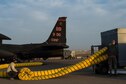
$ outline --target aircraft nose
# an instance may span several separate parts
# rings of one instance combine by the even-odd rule
[[[12,53],[4,50],[0,50],[0,58],[3,58],[12,57],[16,56]]]

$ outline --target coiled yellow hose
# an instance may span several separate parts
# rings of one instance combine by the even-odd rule
[[[86,68],[95,64],[97,64],[107,59],[108,57],[107,55],[99,56],[102,55],[107,49],[106,47],[102,49],[97,52],[85,60],[82,61],[73,65],[69,66],[56,69],[49,70],[39,71],[31,71],[30,69],[26,68],[21,69],[20,73],[18,75],[19,79],[24,80],[40,80],[54,78],[62,76],[70,73],[81,69]]]
[[[88,58],[80,62],[70,66],[60,68],[56,69],[47,70],[41,71],[32,71],[28,68],[25,68],[21,69],[18,75],[19,79],[24,80],[40,80],[54,78],[62,76],[78,70],[86,68],[95,64],[97,64],[107,59],[108,57],[107,55],[103,55],[102,57],[102,55],[107,49],[107,47],[106,47],[102,49],[97,52]],[[42,63],[40,62],[34,62],[32,63],[18,63],[15,65],[16,67],[27,66],[31,66],[42,65]],[[6,72],[2,72],[1,70],[0,75],[0,77],[8,77],[7,73]],[[2,64],[4,65],[0,65],[0,69],[4,69],[8,67],[8,64]]]

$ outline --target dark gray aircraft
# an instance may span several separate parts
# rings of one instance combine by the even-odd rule
[[[58,19],[56,24],[55,24],[54,28],[51,33],[48,39],[44,43],[30,44],[17,45],[11,44],[4,44],[3,45],[2,40],[10,40],[10,38],[2,34],[0,34],[0,62],[5,62],[5,63],[9,62],[14,59],[17,59],[17,61],[22,60],[29,60],[33,58],[43,58],[45,60],[50,57],[63,57],[63,50],[64,48],[68,48],[70,46],[66,45],[66,17],[59,17],[59,19]]]

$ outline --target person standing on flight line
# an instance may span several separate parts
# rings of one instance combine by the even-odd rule
[[[111,76],[112,74],[112,69],[114,69],[114,73],[116,76],[117,72],[117,50],[116,41],[114,40],[112,40],[112,42],[108,47],[108,56],[109,54],[108,61],[110,73]]]

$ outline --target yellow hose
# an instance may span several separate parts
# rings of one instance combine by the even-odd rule
[[[108,57],[107,55],[101,56],[100,55],[104,53],[107,49],[106,47],[102,49],[91,56],[85,60],[82,61],[76,64],[69,66],[56,69],[49,70],[39,71],[31,71],[30,69],[26,68],[21,69],[21,71],[18,75],[19,79],[24,80],[40,80],[54,78],[62,76],[70,73],[81,69],[86,68],[95,64],[97,64],[107,59]]]
[[[109,57],[106,55],[102,55],[107,49],[107,47],[104,48],[98,51],[94,54],[88,58],[84,60],[83,60],[80,62],[70,66],[60,68],[48,70],[40,71],[32,71],[28,68],[25,68],[21,69],[18,75],[19,79],[22,80],[40,80],[54,78],[58,77],[63,76],[72,72],[82,69],[86,68],[95,64],[97,64],[107,59]],[[35,63],[20,63],[16,64],[16,67],[27,66],[41,65],[43,63],[37,62],[33,62]],[[6,72],[0,72],[0,77],[8,77],[8,76]],[[4,69],[8,67],[8,64],[2,64],[4,65],[0,65],[0,69]]]
[[[31,66],[42,65],[44,63],[40,62],[31,62],[29,63],[17,63],[16,62],[15,67],[20,67]],[[0,71],[0,78],[1,77],[8,77],[7,73],[5,72],[7,71]],[[1,65],[0,66],[0,70],[2,69],[6,69],[7,68],[9,64],[3,64]]]

